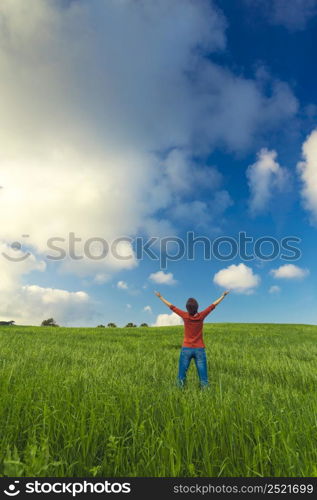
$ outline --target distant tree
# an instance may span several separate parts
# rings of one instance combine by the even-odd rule
[[[10,321],[0,321],[0,326],[10,326],[14,324],[16,322],[12,320]]]
[[[42,321],[41,326],[46,326],[57,327],[59,326],[53,318],[49,318],[49,319]]]
[[[101,324],[96,327],[98,328],[105,328],[105,325]]]
[[[147,323],[143,323],[139,326],[144,327],[148,327],[148,324]]]
[[[118,326],[114,323],[111,322],[107,324],[107,327],[110,328],[115,328]]]
[[[126,328],[135,327],[137,326],[131,322],[129,322],[126,326]]]

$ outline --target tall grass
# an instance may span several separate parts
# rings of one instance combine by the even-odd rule
[[[182,327],[127,329],[80,329],[17,327],[0,328],[0,475],[17,476],[285,476],[317,476],[317,405],[316,390],[317,368],[317,327],[298,325],[240,324],[205,324],[205,333],[211,387],[203,391],[199,390],[194,365],[190,369],[187,388],[183,390],[176,388],[175,381],[182,331]]]

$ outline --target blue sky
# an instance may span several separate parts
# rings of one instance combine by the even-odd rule
[[[317,2],[296,0],[290,6],[281,0],[199,1],[170,2],[161,0],[151,2],[80,0],[52,3],[45,0],[26,13],[23,0],[4,0],[1,10],[0,69],[3,76],[0,87],[5,103],[1,120],[0,159],[3,168],[0,181],[1,317],[35,325],[51,315],[64,325],[93,325],[113,321],[122,326],[127,323],[174,324],[178,321],[153,295],[155,288],[180,308],[193,295],[204,308],[230,286],[232,293],[209,318],[214,322],[252,322],[317,323],[316,262],[314,249],[317,241],[317,69],[315,48],[317,40]],[[48,259],[47,240],[53,237],[67,238],[72,231],[83,240],[77,244],[80,254],[88,238],[104,238],[108,243],[119,237],[185,237],[189,230],[212,241],[221,236],[236,238],[241,230],[254,239],[268,236],[279,241],[291,235],[299,238],[300,259],[292,262],[278,258],[264,262],[259,259],[245,262],[239,256],[231,260],[204,259],[199,250],[194,261],[169,262],[166,270],[151,259],[118,261],[108,257],[102,260],[70,258],[65,241],[66,258],[54,262]],[[120,248],[125,255],[135,252],[134,242]],[[20,251],[10,247],[14,241],[22,244]],[[22,261],[12,263],[4,254]],[[23,257],[27,250],[31,254],[25,261]]]

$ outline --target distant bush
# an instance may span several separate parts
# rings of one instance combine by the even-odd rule
[[[139,326],[142,327],[148,327],[148,324],[147,323],[143,323]]]
[[[105,325],[101,324],[96,327],[98,328],[105,328]]]
[[[14,324],[16,322],[12,320],[13,321],[0,321],[0,326],[10,326]]]
[[[118,326],[114,323],[111,322],[107,324],[107,327],[110,328],[115,328]]]
[[[59,326],[53,318],[49,318],[49,319],[42,321],[41,326],[46,326],[57,327]]]
[[[136,325],[134,323],[130,322],[126,325],[126,328],[136,327]]]

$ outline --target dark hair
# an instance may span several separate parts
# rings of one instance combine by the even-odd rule
[[[194,315],[197,313],[198,309],[198,303],[195,298],[190,298],[187,300],[186,307],[186,308],[188,312],[190,315]]]

